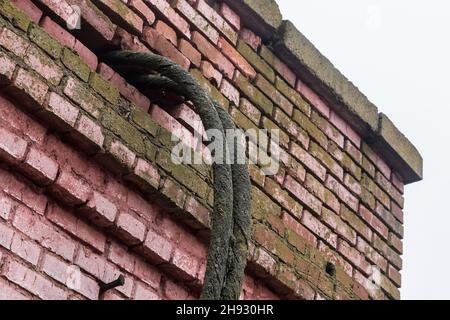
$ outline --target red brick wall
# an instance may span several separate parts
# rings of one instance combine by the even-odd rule
[[[189,103],[174,105],[170,96],[165,103],[158,92],[140,92],[101,60],[101,53],[114,48],[156,52],[171,58],[192,74],[210,94],[228,110],[240,128],[281,129],[281,169],[275,177],[263,176],[256,166],[250,167],[253,185],[253,236],[242,299],[291,298],[314,299],[368,299],[399,298],[403,226],[403,183],[399,177],[334,110],[313,91],[265,45],[255,30],[250,30],[226,4],[218,2],[209,5],[203,1],[127,0],[63,0],[58,2],[43,0],[15,0],[2,2],[0,12],[0,298],[49,299],[197,299],[204,274],[212,196],[210,167],[202,166],[177,167],[169,163],[170,133],[177,131],[186,144],[192,145],[199,118]],[[82,19],[81,30],[68,30],[65,22],[71,14],[70,4],[81,6]],[[125,285],[99,296],[99,283],[113,280],[120,274],[125,274]],[[73,288],[67,283],[72,266],[79,268],[80,285]],[[326,273],[326,266],[332,264],[336,269],[335,274]]]

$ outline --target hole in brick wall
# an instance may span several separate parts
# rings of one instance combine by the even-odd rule
[[[326,267],[325,265],[325,270],[327,274],[333,277],[334,275],[335,277],[336,272],[336,268],[334,264],[330,262],[327,262]]]

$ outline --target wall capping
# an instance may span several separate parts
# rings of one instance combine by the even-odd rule
[[[275,0],[225,0],[230,6],[245,17],[246,25],[256,30],[261,30],[262,35],[266,42],[272,42],[272,47],[278,52],[278,56],[294,70],[300,79],[313,89],[343,118],[352,125],[356,132],[387,160],[390,165],[400,174],[406,184],[423,180],[423,160],[420,154],[413,144],[406,138],[384,114],[379,114],[376,106],[323,55],[290,21],[281,21],[281,13]]]

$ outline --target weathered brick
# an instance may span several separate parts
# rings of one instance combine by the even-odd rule
[[[350,246],[344,241],[340,239],[338,242],[338,251],[345,257],[358,269],[364,274],[367,276],[370,275],[371,271],[371,266],[362,254],[354,248]]]
[[[47,224],[46,224],[29,210],[23,206],[19,206],[16,211],[13,224],[16,228],[31,238],[39,243],[44,247],[57,254],[69,261],[73,259],[76,247],[75,242],[59,232],[54,228]]]
[[[0,139],[0,157],[10,162],[16,163],[21,161],[24,159],[27,149],[28,145],[26,141],[13,133],[5,129],[0,128],[0,135],[3,139]]]
[[[44,259],[42,268],[43,272],[62,284],[75,291],[81,294],[87,298],[93,300],[97,300],[98,298],[100,289],[98,283],[80,272],[75,275],[77,278],[76,282],[72,283],[71,274],[72,269],[70,265],[52,256],[47,254]]]
[[[54,285],[51,281],[47,279],[35,271],[30,269],[14,260],[9,259],[1,273],[7,278],[7,279],[44,300],[66,300],[68,296],[67,292]]]
[[[293,110],[293,106],[291,102],[286,98],[270,83],[263,77],[261,75],[257,75],[255,85],[263,92],[277,105],[285,112],[290,116],[292,116]]]
[[[190,61],[171,43],[161,34],[156,30],[151,27],[144,27],[143,36],[144,41],[148,43],[148,44],[162,55],[165,56],[179,64],[183,69],[188,70],[190,65]]]
[[[358,211],[359,202],[358,198],[357,198],[350,193],[347,189],[334,178],[332,176],[328,175],[325,183],[326,187],[333,191],[338,197],[340,199],[348,206],[354,211]]]
[[[222,34],[234,44],[236,44],[238,38],[238,34],[234,30],[228,23],[227,21],[220,16],[218,12],[211,7],[203,0],[198,0],[196,7],[199,12],[213,25],[219,30],[221,34]]]
[[[146,227],[144,223],[135,217],[131,215],[126,213],[119,214],[116,224],[118,231],[119,237],[129,245],[136,245],[144,241]]]
[[[311,115],[311,108],[308,104],[295,89],[292,88],[284,81],[278,76],[277,75],[275,85],[278,90],[294,104],[296,108],[297,108],[306,115],[309,116]]]
[[[75,216],[74,214],[63,209],[55,205],[49,207],[47,216],[50,221],[59,226],[83,242],[89,245],[99,252],[104,252],[105,247],[106,243],[106,236]]]
[[[29,72],[24,69],[20,68],[18,72],[14,81],[15,86],[19,89],[19,99],[23,98],[24,103],[29,107],[33,108],[37,108],[37,104],[40,108],[44,103],[45,97],[48,90],[48,86],[36,76]],[[23,92],[26,96],[21,96]]]
[[[321,181],[325,181],[326,175],[326,170],[324,166],[323,166],[305,150],[301,147],[294,143],[293,144],[292,142],[290,152],[291,150],[292,155],[296,158],[317,176]]]
[[[387,239],[389,234],[388,228],[377,218],[376,218],[374,214],[368,210],[368,209],[361,205],[359,208],[359,215],[377,232],[385,239]]]
[[[152,9],[153,8],[159,12],[174,26],[175,26],[177,30],[183,34],[188,38],[191,36],[189,24],[177,13],[175,11],[171,6],[166,0],[145,0],[147,4],[150,4]],[[188,10],[181,9],[182,5],[188,6],[195,12],[192,7],[190,7],[188,3],[184,1],[178,1],[171,4],[185,16],[187,15],[186,12]],[[193,23],[196,25],[198,23]]]
[[[61,44],[47,33],[44,29],[34,24],[32,24],[28,32],[30,40],[38,46],[54,59],[58,59],[60,56],[62,48]]]
[[[24,56],[30,44],[27,40],[10,30],[5,27],[3,27],[0,31],[0,45],[10,51],[16,55],[20,57]]]
[[[322,208],[322,220],[333,230],[339,235],[345,239],[352,244],[356,246],[356,238],[357,240],[356,232],[349,226],[337,215],[330,210],[326,209],[327,208]]]
[[[142,32],[143,24],[143,20],[123,3],[121,0],[94,0],[97,5],[101,9],[114,21],[118,24],[130,30],[130,31],[139,33]]]
[[[43,152],[34,148],[31,148],[28,153],[24,161],[22,167],[25,172],[30,178],[36,182],[41,185],[47,185],[53,182],[56,178],[58,171],[59,166],[54,160],[49,157]]]
[[[319,215],[321,214],[322,204],[319,200],[305,189],[301,184],[297,182],[291,177],[287,175],[283,186],[291,193],[296,197],[304,204]]]
[[[316,218],[310,213],[309,212],[305,210],[303,213],[301,221],[303,225],[304,225],[310,230],[328,243],[333,247],[336,248],[337,246],[337,236],[332,230],[327,227]]]
[[[210,42],[197,32],[193,32],[192,37],[192,42],[196,45],[198,50],[209,59],[211,63],[217,67],[221,71],[222,71],[227,78],[232,79],[233,75],[235,69],[233,65],[220,51],[213,46]]]
[[[340,214],[343,220],[347,222],[351,227],[355,229],[355,231],[363,237],[369,242],[373,241],[372,240],[372,232],[365,222],[358,217],[356,213],[353,212],[344,205],[341,205],[341,210]]]
[[[50,35],[57,40],[64,46],[68,48],[74,48],[76,40],[75,37],[62,27],[51,19],[50,17],[46,16],[40,22],[40,26]]]
[[[67,68],[71,70],[82,80],[86,82],[88,81],[90,73],[90,69],[88,65],[76,54],[68,48],[64,48],[63,50],[61,59],[63,63]]]
[[[263,45],[261,48],[259,53],[267,63],[273,67],[289,84],[291,87],[295,87],[296,81],[296,77],[295,73],[291,71],[287,65],[282,62],[279,58],[275,56],[275,54],[271,52],[269,48]],[[277,79],[279,79],[278,76]]]
[[[330,109],[328,105],[313,91],[307,86],[299,79],[297,81],[296,90],[313,106],[323,115],[328,119],[330,116]]]
[[[12,0],[12,1],[16,7],[26,13],[29,18],[34,22],[37,23],[39,22],[42,16],[43,12],[35,5],[30,1],[32,0]]]
[[[200,67],[201,61],[201,53],[197,50],[187,41],[183,39],[181,39],[178,45],[178,48],[184,56],[188,58],[191,62],[191,63],[197,67]]]
[[[144,24],[151,25],[155,22],[155,15],[153,11],[141,0],[130,0],[128,3],[132,10],[139,16],[143,19],[144,23]]]
[[[44,78],[54,85],[58,85],[63,77],[63,73],[61,68],[47,56],[33,45],[28,48],[24,59],[27,64]]]
[[[250,64],[268,80],[272,83],[275,83],[275,73],[273,69],[256,53],[242,40],[240,39],[237,44],[237,50]]]
[[[241,25],[240,20],[240,16],[233,11],[226,3],[221,3],[220,6],[219,11],[226,21],[232,25],[235,29],[239,30]]]
[[[61,168],[61,171],[56,181],[52,186],[52,192],[58,196],[60,200],[70,205],[78,205],[86,203],[89,197],[91,192],[91,188],[87,182],[67,168]]]
[[[385,272],[387,269],[388,264],[386,259],[383,257],[372,247],[365,241],[362,238],[358,237],[357,248],[364,256],[379,267],[381,271]]]
[[[86,86],[79,81],[74,78],[70,77],[69,78],[64,88],[64,94],[95,118],[98,119],[101,111],[105,107],[102,101],[89,92]]]

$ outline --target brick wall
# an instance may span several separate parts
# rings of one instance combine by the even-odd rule
[[[195,108],[187,102],[150,90],[141,92],[101,60],[101,53],[117,48],[159,53],[174,60],[191,73],[208,92],[227,109],[240,128],[280,129],[281,167],[276,176],[263,176],[257,166],[251,166],[253,214],[252,237],[242,299],[398,299],[401,284],[404,188],[410,177],[404,173],[409,167],[384,154],[357,121],[353,121],[303,77],[302,70],[272,50],[263,14],[247,10],[250,1],[158,0],[0,0],[0,299],[198,299],[205,269],[210,214],[213,202],[211,168],[205,165],[175,165],[170,161],[171,133],[176,132],[187,145],[195,143],[194,131],[202,131]],[[103,294],[99,294],[99,283],[114,280],[120,273],[126,277],[125,285]],[[81,29],[70,30],[66,23],[73,14],[72,4],[81,7]],[[70,270],[79,270],[78,285],[72,287]]]

